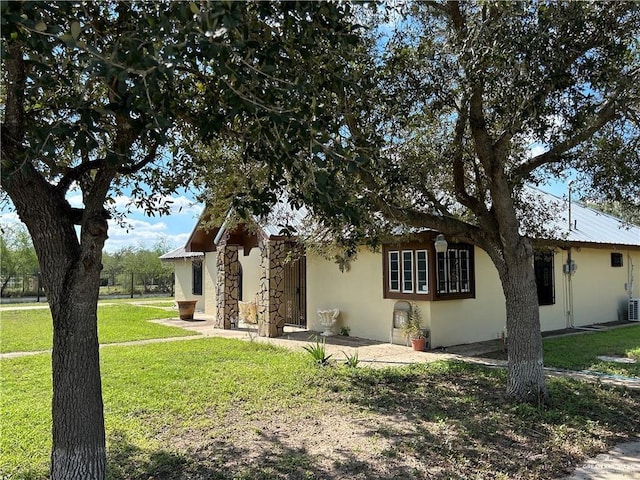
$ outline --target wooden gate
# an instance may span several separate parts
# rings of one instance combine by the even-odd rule
[[[303,256],[288,262],[284,264],[284,291],[285,313],[285,324],[288,325],[306,328],[306,257]]]

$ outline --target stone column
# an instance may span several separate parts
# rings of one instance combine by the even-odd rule
[[[231,329],[231,320],[237,321],[239,312],[238,305],[239,271],[238,247],[234,245],[219,245],[217,249],[216,276],[216,320],[215,324],[216,328]]]
[[[281,241],[265,240],[260,244],[261,256],[261,276],[258,297],[259,303],[258,307],[259,327],[258,332],[260,336],[273,337],[282,336],[284,332],[285,319],[284,284],[284,265],[289,249],[286,242]]]

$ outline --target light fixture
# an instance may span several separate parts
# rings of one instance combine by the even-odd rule
[[[436,252],[439,253],[444,253],[446,252],[448,247],[448,243],[445,238],[443,234],[438,234],[434,242]]]

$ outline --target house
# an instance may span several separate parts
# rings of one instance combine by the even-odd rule
[[[348,269],[342,272],[334,262],[303,249],[294,238],[282,234],[277,215],[251,225],[226,223],[206,230],[207,218],[201,218],[185,246],[160,257],[175,264],[176,300],[197,299],[197,309],[215,315],[218,328],[231,328],[231,321],[240,315],[239,304],[253,302],[259,320],[259,334],[263,336],[282,336],[286,324],[318,331],[324,329],[317,311],[336,308],[340,311],[336,328],[348,327],[351,335],[374,340],[404,342],[393,335],[395,313],[406,308],[408,302],[416,302],[421,311],[424,327],[430,330],[431,348],[501,338],[505,328],[505,302],[497,272],[488,255],[481,249],[472,245],[447,242],[444,253],[437,253],[434,243],[438,233],[429,231],[414,235],[412,241],[386,244],[378,252],[362,247]],[[625,225],[618,219],[575,203],[569,206],[565,200],[532,188],[537,199],[556,209],[555,221],[546,225],[548,232],[539,238],[534,262],[540,306],[541,329],[547,331],[625,320],[634,314],[637,320],[637,299],[634,312],[628,310],[632,300],[640,297],[640,283],[637,279],[640,262],[640,227]],[[288,224],[295,225],[303,221],[306,211],[288,212]]]

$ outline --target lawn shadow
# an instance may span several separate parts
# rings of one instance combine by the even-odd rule
[[[172,452],[165,449],[145,450],[136,446],[126,439],[123,434],[117,432],[111,436],[108,458],[108,480],[148,480],[152,479],[173,480],[285,480],[334,479],[371,480],[416,479],[421,478],[414,469],[402,465],[386,468],[386,472],[380,471],[378,467],[360,459],[358,453],[347,450],[341,450],[329,460],[320,455],[309,453],[304,446],[296,447],[289,446],[274,434],[259,433],[258,443],[245,446],[219,440],[212,441],[196,449],[185,452]]]
[[[568,473],[586,457],[640,433],[637,392],[565,379],[551,379],[548,386],[556,403],[547,409],[533,405],[514,403],[505,396],[505,372],[451,362],[442,362],[441,365],[418,366],[380,371],[365,369],[354,370],[333,389],[349,403],[390,420],[372,427],[370,434],[388,437],[390,446],[382,453],[389,458],[414,456],[417,461],[428,459],[432,467],[440,466],[447,471],[452,458],[457,460],[460,466],[455,470],[461,477],[503,474],[509,478],[556,478]]]

